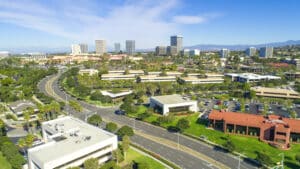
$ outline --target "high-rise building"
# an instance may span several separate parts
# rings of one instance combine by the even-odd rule
[[[174,56],[178,54],[178,51],[176,46],[167,46],[167,55],[170,56]]]
[[[107,52],[106,49],[106,41],[104,40],[95,40],[95,48],[96,54],[98,54],[102,55]]]
[[[162,56],[167,55],[167,47],[165,46],[157,46],[155,50],[156,51],[156,55],[158,56]]]
[[[247,56],[255,56],[256,52],[256,48],[254,47],[251,47],[247,48],[245,52]]]
[[[195,50],[190,50],[190,54],[188,55],[193,56],[199,56],[200,54],[200,50],[198,49],[193,49]]]
[[[260,57],[269,58],[273,57],[273,47],[264,47],[260,48]]]
[[[115,50],[116,53],[120,53],[121,51],[121,47],[120,43],[116,43],[114,44]]]
[[[126,51],[128,55],[134,55],[135,53],[135,40],[126,40]]]
[[[176,46],[177,50],[177,54],[178,53],[182,50],[183,46],[182,48],[183,44],[183,37],[178,35],[174,35],[176,36],[171,36],[170,39],[170,46]]]
[[[229,49],[224,49],[224,48],[220,50],[221,59],[222,58],[227,58],[228,57],[230,53]]]
[[[75,44],[71,45],[72,50],[72,54],[75,55],[88,53],[88,45],[86,44]]]

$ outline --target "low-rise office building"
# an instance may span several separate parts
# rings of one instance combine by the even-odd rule
[[[79,75],[88,75],[89,76],[98,75],[99,71],[96,69],[81,69],[80,71],[79,69],[79,73],[78,71]]]
[[[223,74],[213,73],[205,73],[205,77],[208,78],[222,78],[225,76]]]
[[[134,80],[136,78],[135,75],[131,74],[125,74],[127,75],[121,74],[102,74],[101,76],[101,80]]]
[[[30,115],[30,119],[32,120],[36,119],[36,113],[39,111],[36,105],[32,102],[28,100],[19,100],[21,101],[17,101],[12,103],[8,105],[10,109],[18,119],[19,120],[24,120],[24,113],[27,109],[32,108],[34,112],[35,113]]]
[[[285,75],[286,78],[289,79],[300,79],[300,72],[286,72]]]
[[[203,78],[193,77],[189,76],[191,77],[180,77],[179,80],[180,81],[184,83],[199,84],[208,84],[223,83],[224,81],[224,79],[222,78]]]
[[[256,92],[256,96],[272,97],[277,98],[282,98],[295,99],[299,99],[300,97],[299,93],[293,90],[287,89],[274,88],[260,87],[251,87],[251,91],[252,90]]]
[[[110,97],[113,101],[118,101],[122,100],[125,96],[132,94],[132,91],[130,90],[128,91],[121,91],[117,93],[115,93],[107,91],[101,91],[101,93],[102,95]]]
[[[239,74],[235,73],[226,73],[225,76],[229,77],[233,80],[232,81],[244,82],[247,83],[252,82],[256,82],[272,80],[278,80],[282,79],[278,76],[268,75],[260,75],[252,73],[243,73]]]
[[[176,77],[174,76],[165,76],[149,75],[142,75],[144,76],[140,76],[137,78],[137,82],[172,82],[176,81]]]
[[[163,115],[167,115],[172,112],[192,111],[194,112],[198,111],[197,101],[190,100],[189,98],[176,94],[172,95],[156,96],[151,97],[150,100],[150,107],[154,108],[154,110],[155,110],[163,114]]]
[[[112,152],[117,149],[118,140],[116,135],[103,130],[99,128],[86,123],[78,119],[68,116],[61,118],[42,123],[42,132],[45,143],[41,145],[28,149],[28,165],[29,169],[51,169],[55,168],[60,169],[65,169],[70,167],[81,166],[83,165],[84,161],[90,158],[94,158],[98,159],[99,163],[103,163],[107,161],[112,158]]]
[[[270,115],[266,116],[243,113],[229,112],[214,110],[208,115],[209,123],[209,127],[231,134],[238,134],[253,137],[257,137],[261,140],[282,149],[286,149],[290,148],[290,142],[296,143],[300,143],[300,120],[285,118],[278,116],[274,115]]]
[[[181,72],[173,71],[169,71],[165,73],[168,75],[166,76],[180,76],[183,74]]]

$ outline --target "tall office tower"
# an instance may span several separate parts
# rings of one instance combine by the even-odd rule
[[[163,56],[167,55],[167,47],[165,46],[157,46],[155,50],[157,56]]]
[[[106,41],[104,40],[95,40],[95,48],[96,54],[98,54],[102,55],[107,52],[106,47]]]
[[[178,54],[178,51],[176,46],[167,46],[167,55],[170,56],[174,56]]]
[[[73,44],[72,46],[71,44],[72,54],[73,55],[75,55],[88,53],[88,45],[86,44]]]
[[[126,51],[128,55],[134,55],[135,53],[135,40],[126,40]]]
[[[229,56],[230,52],[228,49],[224,49],[224,48],[220,50],[221,59],[222,58],[227,58]]]
[[[120,53],[121,51],[121,47],[120,43],[116,43],[114,44],[115,50],[116,53]]]
[[[178,35],[174,35],[176,36],[171,36],[170,39],[170,46],[176,46],[177,50],[177,54],[178,53],[182,50],[183,46],[182,48],[183,44],[183,37]]]
[[[254,47],[251,47],[247,48],[245,52],[247,56],[254,56],[256,53],[256,48]]]
[[[80,49],[82,54],[87,53],[88,53],[88,45],[86,44],[78,44],[80,45]]]
[[[273,47],[264,47],[260,48],[260,57],[268,58],[273,57]]]

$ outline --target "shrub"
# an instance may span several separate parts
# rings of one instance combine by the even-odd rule
[[[117,135],[122,138],[124,138],[122,137],[126,135],[129,136],[133,136],[134,134],[134,132],[132,128],[128,126],[124,125],[126,126],[121,127],[117,132]]]

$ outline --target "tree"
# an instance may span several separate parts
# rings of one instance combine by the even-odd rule
[[[95,126],[99,126],[101,124],[102,120],[101,116],[97,114],[93,114],[95,115],[90,116],[87,120],[89,124],[91,124]]]
[[[151,169],[151,165],[147,162],[142,162],[138,163],[137,167],[138,166],[137,168],[140,169]]]
[[[188,120],[183,118],[182,118],[177,122],[176,127],[178,127],[181,131],[186,129],[190,127],[190,124]]]
[[[300,162],[300,153],[297,153],[295,156],[295,158],[299,164]]]
[[[22,165],[26,162],[22,155],[20,154],[18,148],[6,137],[0,137],[0,151],[1,151],[3,155],[11,165],[12,167],[12,169],[18,169],[22,168]]]
[[[270,157],[266,154],[261,152],[257,152],[257,155],[256,160],[260,162],[261,164],[268,165],[268,166],[272,164],[273,164],[273,162]]]
[[[117,129],[117,124],[113,123],[114,122],[110,122],[106,124],[106,128],[105,129],[110,132],[115,132]]]
[[[37,137],[32,134],[28,134],[25,138],[25,142],[27,147],[31,147],[33,143],[35,138]]]
[[[82,107],[78,102],[71,100],[70,99],[69,104],[75,111],[82,112],[83,108]]]
[[[122,138],[126,135],[129,136],[133,136],[134,134],[134,132],[132,128],[128,126],[124,125],[126,126],[121,127],[117,132],[117,135]]]
[[[5,136],[6,134],[5,124],[3,120],[1,118],[0,121],[0,136]]]
[[[118,164],[114,161],[110,161],[106,163],[101,166],[100,169],[120,169],[120,167],[116,165]]]
[[[84,161],[84,168],[87,169],[98,169],[99,168],[99,164],[97,159],[93,158],[89,158],[91,159],[86,159],[88,160]]]
[[[28,130],[31,131],[31,129],[29,130],[30,126],[29,124],[30,118],[31,115],[34,114],[34,110],[33,107],[29,107],[29,108],[25,110],[23,115],[24,117],[25,122],[26,120],[26,124],[27,130]]]
[[[118,148],[117,150],[113,151],[112,155],[113,157],[117,162],[118,163],[122,162],[123,160],[124,162],[124,158],[120,149]]]
[[[128,150],[129,150],[130,144],[130,140],[129,136],[125,135],[124,137],[123,135],[122,142],[122,146],[124,154],[125,159],[126,157],[126,155],[125,155]]]

